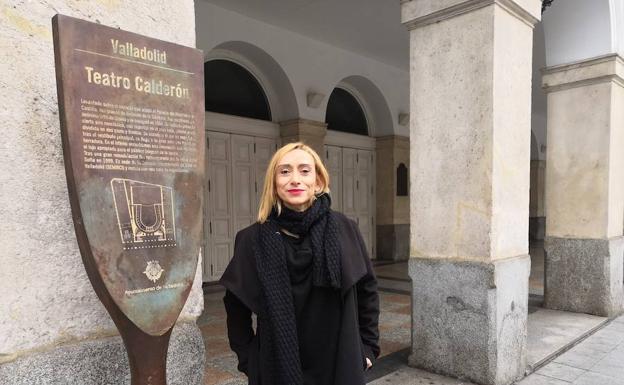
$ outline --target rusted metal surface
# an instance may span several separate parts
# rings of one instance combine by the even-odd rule
[[[164,365],[170,332],[189,294],[195,274],[201,241],[204,162],[204,122],[203,55],[201,51],[57,14],[53,19],[57,82],[64,156],[70,201],[77,238],[84,264],[93,287],[119,329],[128,350],[133,376],[133,384],[165,384]]]

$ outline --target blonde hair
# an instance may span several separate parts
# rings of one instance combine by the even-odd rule
[[[272,211],[273,207],[277,208],[278,216],[281,212],[282,208],[282,203],[277,194],[275,186],[275,180],[278,163],[283,156],[291,151],[298,149],[302,150],[311,155],[314,161],[317,181],[322,187],[320,194],[330,192],[329,185],[329,175],[319,155],[310,147],[302,142],[293,142],[283,146],[275,152],[270,161],[266,171],[263,189],[260,201],[258,216],[258,222],[264,223]],[[312,200],[317,199],[314,196]]]

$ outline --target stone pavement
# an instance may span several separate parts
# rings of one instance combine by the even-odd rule
[[[379,385],[467,385],[471,383],[450,378],[411,368],[406,365],[411,340],[410,331],[410,283],[406,274],[407,268],[405,263],[378,264],[375,268],[380,284],[386,290],[380,290],[380,334],[381,356],[372,370],[367,373],[368,384]],[[569,350],[518,383],[518,385],[559,385],[566,384],[597,385],[624,385],[624,315],[603,327]],[[247,385],[246,377],[236,370],[236,356],[231,352],[228,344],[222,291],[205,295],[205,311],[198,321],[206,345],[206,362],[205,385]],[[539,366],[544,352],[566,345],[568,341],[604,322],[591,316],[571,313],[561,316],[550,314],[556,312],[532,306],[529,317],[529,329],[533,332],[529,337],[530,356]],[[540,296],[543,292],[543,253],[538,243],[531,251],[532,261],[530,288],[531,296]]]
[[[620,316],[566,352],[517,383],[517,385],[624,385],[624,316]],[[403,363],[392,372],[369,383],[371,385],[468,385],[472,383],[441,376],[408,367]]]
[[[621,316],[587,338],[534,373],[518,383],[518,385],[563,385],[567,384],[590,385],[624,385],[624,316]]]

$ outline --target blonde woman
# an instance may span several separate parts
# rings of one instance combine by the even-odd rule
[[[379,304],[376,279],[361,235],[355,222],[330,208],[328,173],[317,153],[305,144],[299,142],[285,145],[275,153],[268,166],[257,222],[237,233],[235,241],[234,255],[220,282],[227,288],[224,299],[230,347],[238,356],[238,369],[246,374],[251,385],[365,385],[364,371],[371,367],[379,353],[378,338]],[[257,326],[255,332],[252,326],[252,313],[257,314]]]

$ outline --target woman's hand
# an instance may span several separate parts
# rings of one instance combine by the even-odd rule
[[[366,357],[366,363],[367,365],[366,370],[370,369],[372,367],[372,363],[368,357]]]

